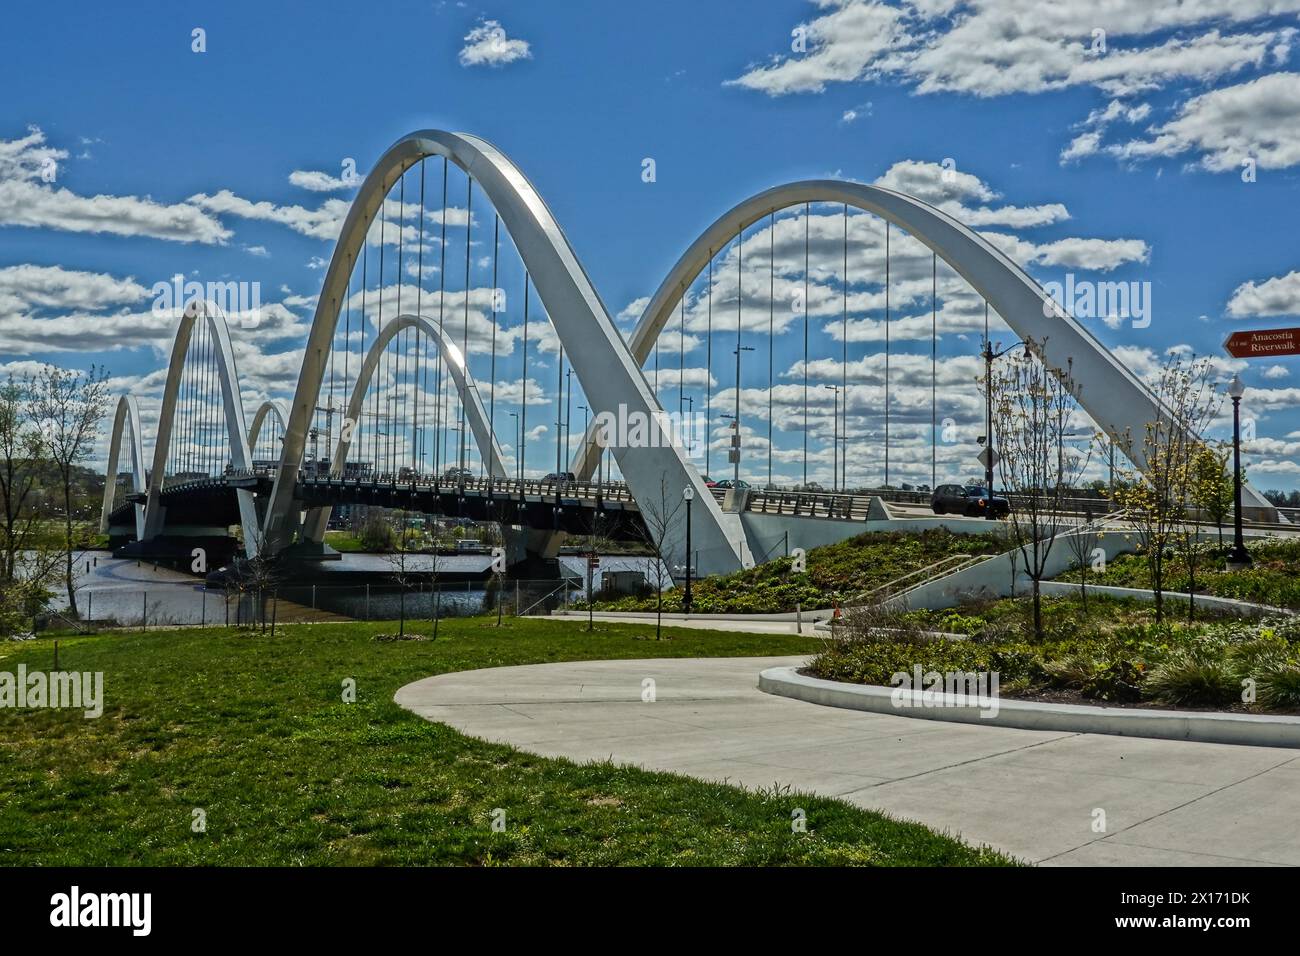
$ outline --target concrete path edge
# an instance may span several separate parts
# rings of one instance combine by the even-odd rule
[[[1033,730],[1056,731],[1275,747],[1300,748],[1300,718],[1281,715],[1251,715],[1056,704],[998,698],[996,714],[988,707],[966,703],[949,694],[934,694],[929,705],[922,702],[922,691],[901,691],[897,688],[826,680],[802,675],[793,667],[775,667],[761,671],[757,688],[766,693],[821,705],[906,717]],[[900,704],[893,702],[898,691]]]

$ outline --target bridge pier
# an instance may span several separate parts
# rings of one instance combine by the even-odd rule
[[[164,564],[183,571],[205,572],[230,564],[242,549],[238,540],[230,536],[224,528],[177,527],[168,529],[168,533],[122,543],[113,549],[114,557]],[[196,569],[195,564],[200,561],[200,556],[194,553],[201,550],[201,565]],[[110,546],[114,541],[110,535]]]
[[[547,529],[536,529],[502,524],[501,526],[509,577],[519,579],[560,579],[560,570],[558,557],[561,535]]]

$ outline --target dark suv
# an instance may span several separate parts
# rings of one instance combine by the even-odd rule
[[[1009,502],[1005,497],[999,496],[990,497],[986,488],[978,485],[964,486],[953,484],[945,484],[937,487],[931,496],[931,506],[934,513],[939,515],[951,513],[977,517],[984,517],[990,508],[995,518],[1007,516],[1010,512]]]

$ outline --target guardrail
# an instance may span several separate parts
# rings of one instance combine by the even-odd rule
[[[349,488],[384,487],[393,490],[428,491],[434,494],[451,494],[462,495],[469,493],[525,500],[529,498],[538,499],[607,501],[636,504],[625,483],[471,477],[425,476],[381,473],[363,478],[340,476],[299,476],[299,483],[312,488]]]

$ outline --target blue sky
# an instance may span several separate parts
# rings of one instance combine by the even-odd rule
[[[402,133],[429,127],[471,132],[498,144],[544,195],[606,303],[626,328],[684,248],[718,215],[750,194],[788,180],[832,176],[889,183],[969,213],[1039,280],[1151,282],[1151,325],[1084,321],[1142,375],[1175,345],[1218,355],[1230,330],[1300,324],[1300,280],[1293,225],[1300,202],[1300,56],[1293,49],[1299,3],[1288,0],[1205,0],[1192,12],[1140,2],[1036,4],[774,0],[756,2],[349,3],[232,3],[132,3],[130,14],[89,2],[56,19],[30,4],[8,8],[0,41],[0,78],[9,94],[0,117],[0,364],[19,374],[36,362],[107,365],[119,390],[156,395],[174,318],[150,312],[149,287],[173,275],[260,282],[267,318],[238,339],[249,413],[263,397],[287,397],[348,187],[318,192],[290,182],[293,172],[337,175],[349,156],[361,172]],[[1296,487],[1300,444],[1295,359],[1221,365],[1224,373],[1241,370],[1258,437],[1252,445],[1252,480],[1263,487]],[[980,334],[959,319],[959,296],[939,349],[952,376],[937,417],[957,423],[957,439],[944,443],[939,480],[971,474],[979,397],[967,374]],[[851,317],[865,331],[849,343],[852,382],[847,434],[865,443],[878,432],[871,297],[876,280],[850,269]],[[555,354],[534,343],[528,367],[537,390],[528,471],[553,468]],[[894,480],[929,480],[929,408],[913,404],[914,429],[900,424]],[[813,312],[814,383],[839,381],[838,307]],[[777,480],[802,478],[803,436],[791,408],[774,429]],[[810,438],[809,476],[829,481],[832,393],[823,392]],[[746,477],[766,480],[766,419],[746,411]],[[802,343],[795,324],[772,349],[781,386],[801,381]],[[766,406],[766,344],[759,335],[743,384],[746,409]],[[715,345],[713,402],[731,406],[731,343]],[[896,363],[900,422],[907,420],[906,388],[928,378],[928,366]],[[499,362],[497,382],[521,377],[519,349]],[[898,289],[893,319],[929,312]],[[929,338],[894,342],[901,355],[929,356]],[[475,241],[487,237],[492,213],[475,204]],[[498,428],[509,433],[511,403],[502,383]],[[476,245],[472,288],[491,284]],[[464,255],[463,230],[450,229],[447,256]],[[488,381],[485,352],[470,350],[475,377]],[[681,362],[704,378],[702,346]],[[205,30],[206,52],[192,52],[193,29]],[[38,174],[48,156],[58,167],[52,182]],[[834,228],[835,210],[814,209],[824,226]],[[645,158],[655,160],[655,182],[641,178]],[[660,397],[674,411],[678,392],[669,386]],[[863,464],[854,484],[880,478]],[[516,301],[499,321],[517,327]]]

